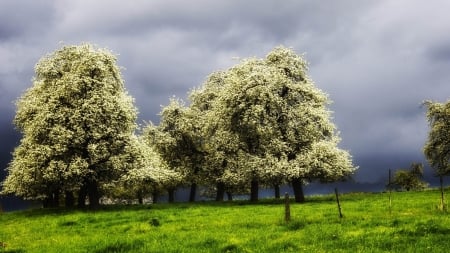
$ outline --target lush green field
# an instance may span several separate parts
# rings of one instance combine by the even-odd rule
[[[450,252],[450,215],[437,209],[439,202],[439,193],[435,191],[397,193],[392,193],[392,213],[389,212],[388,193],[370,194],[348,194],[340,196],[344,218],[340,220],[333,196],[309,197],[306,204],[291,204],[292,221],[286,225],[284,221],[284,204],[271,200],[264,200],[257,204],[242,202],[222,203],[164,204],[137,206],[108,207],[98,211],[54,210],[35,210],[0,214],[0,252]]]

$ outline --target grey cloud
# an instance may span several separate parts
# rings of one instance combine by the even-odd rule
[[[18,0],[14,1],[4,1],[1,3],[0,14],[0,42],[10,40],[24,36],[40,36],[48,30],[53,20],[53,1],[49,0],[41,0],[33,1]]]
[[[0,146],[0,181],[2,181],[6,174],[6,168],[11,160],[12,156],[11,154],[14,149],[14,147],[18,145],[20,136],[18,132],[14,130],[11,123],[5,121],[3,118],[0,122],[0,139],[2,143]]]
[[[430,62],[434,62],[437,61],[439,65],[440,64],[446,65],[448,67],[450,64],[450,36],[449,38],[442,39],[444,40],[438,42],[434,45],[430,45],[425,52],[426,56]]]

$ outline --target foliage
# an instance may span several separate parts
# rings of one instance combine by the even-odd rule
[[[166,163],[154,149],[154,147],[147,143],[143,137],[134,136],[132,139],[134,144],[127,147],[134,150],[127,151],[131,154],[135,154],[134,158],[127,173],[122,175],[122,176],[118,181],[111,184],[109,186],[110,193],[112,198],[138,199],[142,202],[142,198],[146,197],[151,193],[157,193],[170,186],[179,184],[182,179],[180,175],[174,171],[169,169]]]
[[[437,175],[441,176],[450,175],[450,101],[444,104],[436,102],[426,101],[425,104],[428,107],[427,116],[431,129],[430,129],[427,141],[424,147],[424,152],[427,159],[430,164],[435,170]]]
[[[199,149],[198,137],[195,124],[190,109],[185,107],[181,100],[172,99],[168,106],[164,107],[161,113],[161,121],[159,125],[155,126],[151,124],[147,125],[144,131],[144,137],[147,143],[155,148],[169,168],[175,173],[177,173],[180,180],[174,181],[170,187],[167,183],[168,188],[173,188],[184,182],[195,183],[199,181],[199,172],[203,157],[202,153]]]
[[[396,171],[392,184],[400,188],[408,191],[411,190],[421,190],[425,189],[428,185],[427,183],[422,180],[423,176],[423,164],[419,163],[412,163],[410,167],[410,170],[403,169],[399,170]]]
[[[447,252],[449,247],[450,219],[448,215],[437,211],[434,207],[438,195],[438,191],[424,191],[422,192],[394,192],[392,212],[389,216],[387,193],[343,194],[340,198],[345,218],[339,219],[334,197],[330,195],[307,198],[307,202],[301,205],[295,203],[291,205],[291,222],[287,224],[283,222],[284,208],[282,201],[262,200],[260,204],[245,204],[248,202],[179,204],[159,204],[153,205],[105,207],[94,212],[56,209],[26,211],[0,214],[0,242],[5,245],[0,251],[13,252],[213,252],[223,252],[234,250],[240,252]]]
[[[210,173],[217,181],[231,185],[235,184],[239,185],[243,182],[258,181],[271,185],[278,184],[292,180],[310,180],[333,181],[343,179],[354,172],[355,168],[347,151],[341,150],[337,147],[339,139],[331,120],[330,112],[326,107],[329,102],[326,94],[317,88],[307,74],[307,64],[303,58],[295,54],[292,50],[282,47],[278,47],[268,54],[265,59],[246,59],[239,64],[225,71],[213,73],[202,86],[191,93],[192,107],[199,112],[197,120],[202,126],[204,148],[208,154],[206,160],[210,162]]]
[[[100,196],[100,187],[104,184],[120,178],[129,168],[133,155],[128,153],[133,142],[132,136],[136,127],[135,123],[137,111],[133,104],[133,99],[125,90],[119,69],[116,64],[116,58],[107,50],[95,48],[87,43],[79,46],[66,46],[44,57],[37,63],[32,87],[27,90],[17,102],[17,110],[14,122],[23,135],[19,146],[14,150],[13,159],[8,168],[8,175],[3,184],[3,194],[13,194],[29,199],[53,198],[57,205],[60,193],[79,192],[80,202],[84,202],[83,195],[89,193],[90,203],[96,205]]]

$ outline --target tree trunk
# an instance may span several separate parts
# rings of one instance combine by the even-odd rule
[[[154,203],[154,204],[158,202],[158,198],[159,196],[158,192],[154,191],[156,192],[153,192],[152,197],[152,203]]]
[[[78,198],[77,202],[78,208],[84,208],[86,205],[87,189],[87,188],[86,184],[83,184],[80,188],[80,190],[78,194]]]
[[[189,198],[189,202],[194,202],[196,197],[197,184],[196,183],[192,183],[191,185]]]
[[[43,204],[43,208],[50,208],[51,206],[52,201],[51,198],[52,198],[51,196],[47,196],[47,197],[43,199],[42,204]]]
[[[142,191],[139,190],[137,193],[138,203],[142,205],[143,203],[143,195]]]
[[[233,200],[233,196],[232,193],[227,191],[226,193],[227,195],[228,201],[232,201]]]
[[[59,205],[59,191],[57,190],[48,194],[46,198],[43,201],[43,207],[46,208],[51,208],[58,207]]]
[[[53,196],[52,207],[59,207],[60,192],[61,191],[57,190],[53,193]]]
[[[73,207],[75,203],[75,199],[73,193],[74,192],[69,191],[65,191],[65,207],[70,208],[72,208]]]
[[[274,185],[275,199],[280,199],[280,188],[279,184],[276,184]]]
[[[225,189],[225,184],[222,182],[218,182],[216,187],[217,187],[216,197],[216,201],[223,201],[224,197]]]
[[[306,202],[305,201],[305,199],[302,187],[302,183],[300,179],[298,178],[296,178],[292,180],[292,185],[294,192],[295,198],[295,202],[300,203]]]
[[[170,188],[169,190],[168,188],[168,201],[169,203],[173,203],[175,198],[175,190],[174,188]]]
[[[100,196],[98,183],[95,181],[88,183],[88,190],[89,206],[90,208],[95,209],[99,207],[100,203]]]
[[[258,200],[258,192],[259,184],[258,180],[254,179],[251,182],[251,186],[250,201],[253,202],[257,202]]]

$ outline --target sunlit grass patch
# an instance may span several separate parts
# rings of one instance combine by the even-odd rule
[[[341,202],[344,218],[339,218],[336,203],[332,196],[315,196],[303,204],[291,203],[291,222],[284,222],[284,201],[272,200],[264,200],[259,204],[253,204],[243,201],[224,203],[162,204],[143,206],[125,206],[105,207],[96,211],[83,211],[58,209],[15,212],[0,214],[0,241],[7,246],[0,248],[0,252],[247,252],[446,252],[450,246],[450,242],[447,237],[450,232],[450,218],[448,213],[435,209],[433,203],[440,197],[436,191],[393,193],[393,209],[389,211],[387,194],[343,194]]]

